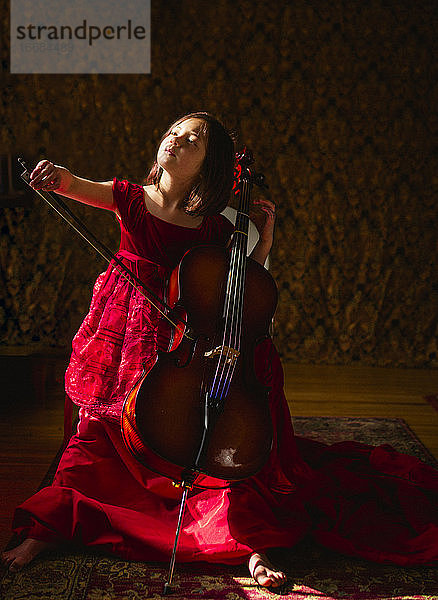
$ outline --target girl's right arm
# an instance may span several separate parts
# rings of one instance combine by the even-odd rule
[[[89,205],[114,211],[116,208],[113,197],[112,189],[113,181],[100,182],[96,182],[81,178],[74,175],[66,168],[56,165],[47,160],[44,160],[39,162],[30,175],[30,184],[35,190],[51,191],[55,191],[59,194]]]

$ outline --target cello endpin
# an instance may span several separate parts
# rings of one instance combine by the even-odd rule
[[[166,582],[163,587],[163,596],[165,596],[169,595],[173,593],[173,589],[171,585],[167,582]]]

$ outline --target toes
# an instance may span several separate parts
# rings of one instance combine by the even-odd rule
[[[4,552],[1,556],[1,562],[11,571],[19,570],[20,567],[14,567],[14,563],[16,562],[16,558],[14,555],[10,555]]]
[[[269,577],[272,583],[271,584],[272,587],[280,587],[286,583],[286,577],[284,573],[280,572],[276,572],[271,574],[270,573]]]
[[[273,571],[261,565],[254,570],[253,576],[254,580],[260,585],[264,587],[280,587],[285,583],[286,579],[286,575],[282,572]]]
[[[1,562],[6,565],[10,565],[11,561],[12,563],[14,559],[14,557],[9,555],[9,553],[5,553],[7,552],[1,554]]]
[[[274,585],[274,583],[271,579],[271,578],[265,575],[260,575],[256,577],[255,576],[255,581],[260,585],[264,587],[269,587],[272,585]]]
[[[267,574],[266,577],[266,582],[264,586],[276,587],[280,587],[281,586],[285,583],[286,579],[283,573],[273,573],[271,574]]]
[[[10,551],[5,552],[1,555],[1,559],[4,565],[12,572],[16,572],[21,570],[30,560],[28,556],[19,554],[14,549]]]
[[[14,559],[9,566],[9,571],[13,572],[17,572],[21,570],[23,568],[24,564],[25,563],[21,563],[18,559]]]
[[[267,556],[262,554],[254,553],[250,558],[248,564],[251,575],[258,585],[265,587],[279,587],[285,584],[287,579],[286,574],[281,571],[276,569],[270,562]]]

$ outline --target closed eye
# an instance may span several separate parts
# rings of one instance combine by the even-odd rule
[[[189,134],[186,138],[186,139],[189,143],[194,145],[197,146],[198,138],[199,140],[198,136],[194,135],[192,134],[194,133],[189,133]],[[178,136],[180,132],[179,131],[177,128],[176,130],[172,130],[170,133],[170,136],[174,136],[172,137]]]

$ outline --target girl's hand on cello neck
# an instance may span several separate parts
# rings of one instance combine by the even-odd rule
[[[275,219],[275,205],[271,201],[264,199],[254,199],[253,203],[253,207],[250,211],[249,216],[255,225],[259,234],[259,239],[250,256],[262,265],[265,263],[273,244]]]
[[[47,160],[42,160],[36,166],[30,176],[30,184],[35,190],[50,191],[55,191],[61,195],[68,197],[88,205],[111,210],[115,210],[114,201],[112,191],[112,181],[102,182],[96,182],[81,178],[74,175],[66,168],[55,164]]]

